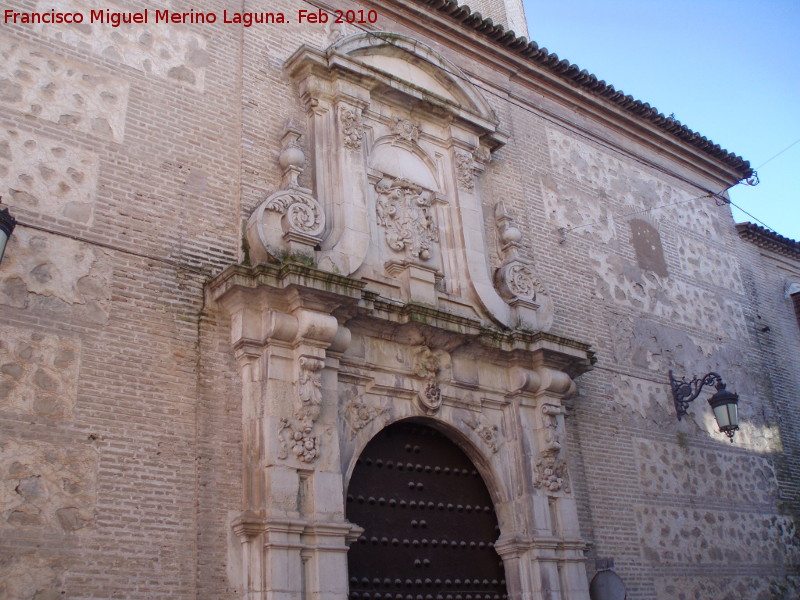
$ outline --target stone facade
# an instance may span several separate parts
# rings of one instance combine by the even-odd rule
[[[66,598],[346,598],[348,587],[347,548],[361,533],[345,516],[348,481],[361,451],[386,425],[408,419],[436,428],[463,449],[490,490],[500,530],[495,547],[504,564],[508,594],[515,600],[588,600],[591,576],[612,556],[631,599],[794,598],[800,593],[800,437],[798,415],[800,333],[792,296],[800,291],[800,252],[792,242],[750,226],[735,227],[721,191],[751,174],[746,162],[511,33],[525,30],[519,2],[469,2],[482,16],[446,0],[381,0],[368,6],[346,0],[339,10],[376,10],[376,23],[298,22],[298,3],[278,0],[268,10],[287,14],[289,23],[224,24],[225,3],[115,4],[109,10],[150,11],[148,24],[88,23],[93,5],[65,0],[52,8],[85,14],[87,23],[76,25],[6,23],[0,36],[0,194],[19,222],[0,269],[0,595],[15,600]],[[679,422],[670,392],[668,371],[691,378],[715,370],[740,394],[741,427],[732,445],[717,430],[704,393]],[[219,15],[216,22],[157,23],[155,9]],[[12,11],[50,10],[51,5],[11,0]]]

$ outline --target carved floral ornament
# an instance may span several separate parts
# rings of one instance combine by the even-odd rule
[[[363,125],[360,110],[356,109],[344,108],[341,111],[340,116],[344,146],[349,150],[360,151],[362,147],[362,139],[364,135]]]
[[[388,408],[379,406],[369,405],[362,399],[358,398],[352,398],[348,403],[345,408],[346,419],[351,428],[350,439],[354,439],[357,434],[365,427],[374,420],[382,415],[390,416],[390,412]]]
[[[458,186],[463,189],[468,190],[474,189],[473,158],[471,155],[461,152],[457,152],[455,155],[455,163]]]
[[[430,259],[432,255],[431,250],[432,244],[439,241],[438,232],[432,208],[436,200],[435,194],[407,180],[385,177],[375,184],[377,195],[377,223],[385,229],[385,239],[388,246],[396,252],[406,251],[411,257],[425,261]]]
[[[559,457],[562,447],[558,417],[564,413],[564,409],[559,405],[546,403],[541,406],[541,414],[543,429],[541,439],[542,445],[534,472],[534,484],[536,488],[541,488],[547,493],[563,492],[569,493],[570,489],[567,466],[564,460]]]
[[[475,418],[468,420],[463,420],[462,422],[473,430],[493,453],[498,453],[498,427],[495,425],[488,425],[481,416],[481,419]]]
[[[537,460],[534,473],[534,487],[538,489],[542,489],[547,493],[555,493],[559,492],[570,493],[570,486],[566,463],[562,460],[557,458],[553,455],[544,456]]]
[[[294,405],[293,418],[283,418],[280,422],[278,436],[281,448],[278,459],[287,459],[290,453],[301,462],[308,463],[314,462],[319,455],[319,438],[312,434],[315,422],[319,416],[322,401],[321,388],[321,372],[325,362],[319,358],[303,356],[298,361],[299,371],[297,389]]]
[[[528,265],[521,263],[513,263],[501,269],[501,280],[508,292],[515,297],[521,298],[532,301],[536,301],[537,293],[543,293],[543,287],[540,281],[533,271]]]

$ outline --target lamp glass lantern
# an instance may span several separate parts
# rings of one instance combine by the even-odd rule
[[[738,407],[738,395],[725,389],[725,384],[721,384],[721,387],[708,401],[714,413],[720,431],[724,433],[732,440],[735,431],[739,430]]]

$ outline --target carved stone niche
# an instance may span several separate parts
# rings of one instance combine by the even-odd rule
[[[496,117],[483,96],[459,68],[421,42],[395,34],[373,32],[341,38],[325,51],[303,46],[288,59],[284,68],[295,84],[308,115],[308,140],[313,149],[313,196],[318,199],[325,219],[312,256],[319,269],[368,280],[379,295],[440,307],[444,301],[466,307],[501,327],[544,331],[550,326],[549,304],[532,299],[531,279],[522,265],[509,266],[506,280],[517,293],[502,295],[495,286],[487,250],[487,239],[477,178],[492,152],[506,142]]]

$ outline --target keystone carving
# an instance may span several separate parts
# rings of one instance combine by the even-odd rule
[[[455,154],[455,161],[457,180],[459,188],[467,190],[471,190],[474,188],[473,159],[471,155],[457,151]]]
[[[343,108],[341,112],[341,120],[343,140],[345,148],[355,151],[360,151],[362,147],[362,139],[364,134],[363,125],[360,112],[358,109]]]
[[[439,371],[441,366],[440,360],[438,356],[426,346],[422,345],[415,349],[413,363],[414,373],[419,377],[426,379],[433,379]]]
[[[298,390],[292,419],[286,418],[281,419],[278,436],[281,447],[278,458],[287,459],[290,453],[302,462],[311,463],[319,456],[319,438],[313,435],[314,423],[319,416],[322,399],[321,390],[321,372],[325,362],[320,359],[311,357],[301,357],[298,362],[299,367]],[[288,441],[284,435],[285,431],[288,435]]]
[[[441,408],[443,400],[442,398],[441,389],[438,383],[432,381],[427,383],[422,393],[418,394],[418,399],[424,411],[429,414],[435,414]]]
[[[385,241],[391,249],[397,252],[407,251],[411,257],[425,261],[431,258],[431,245],[439,241],[438,230],[433,215],[432,207],[436,199],[434,194],[407,180],[385,177],[374,186],[377,192],[377,220],[379,225],[385,228]]]
[[[413,368],[416,375],[426,381],[424,389],[418,393],[417,398],[420,407],[428,414],[435,414],[441,408],[443,399],[440,386],[435,380],[441,368],[441,361],[440,357],[426,346],[423,345],[416,348],[413,355]]]

